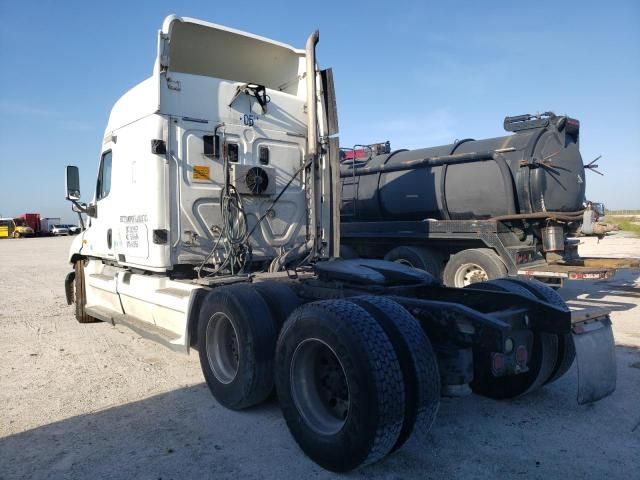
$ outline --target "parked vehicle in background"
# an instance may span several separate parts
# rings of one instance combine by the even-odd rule
[[[40,232],[45,235],[47,234],[51,234],[52,230],[55,225],[59,225],[62,223],[60,217],[45,217],[40,220],[41,228]]]
[[[52,226],[51,233],[56,236],[65,235],[69,235],[70,231],[69,229],[66,225],[60,224],[59,224]]]
[[[5,218],[0,218],[0,238],[8,238],[12,236],[13,234],[13,219]]]
[[[33,229],[25,224],[23,220],[19,218],[15,219],[11,218],[2,218],[0,221],[0,236],[5,238],[9,237],[18,238],[31,236],[35,235]]]
[[[69,224],[62,225],[68,229],[70,235],[75,235],[81,232],[82,230],[80,226],[70,224]]]
[[[23,221],[28,226],[32,229],[35,235],[40,234],[42,229],[41,226],[40,213],[26,213],[16,217]]]
[[[34,235],[34,229],[29,226],[24,219],[20,218],[14,218],[14,230],[13,237],[15,238],[26,237],[30,237]]]

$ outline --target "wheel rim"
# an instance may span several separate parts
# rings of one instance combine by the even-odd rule
[[[295,406],[310,428],[319,434],[332,435],[340,431],[346,422],[350,408],[350,398],[347,378],[340,360],[332,349],[324,341],[317,339],[307,339],[298,345],[293,355],[290,372],[291,392]]]
[[[213,373],[217,380],[224,384],[229,384],[234,380],[238,372],[239,362],[240,358],[238,344],[238,337],[234,325],[224,313],[218,312],[212,316],[207,326],[206,333],[206,352],[209,365]]]
[[[475,283],[487,281],[489,280],[488,274],[486,273],[485,269],[478,265],[473,263],[468,263],[461,266],[456,272],[454,280],[456,287],[463,287]]]

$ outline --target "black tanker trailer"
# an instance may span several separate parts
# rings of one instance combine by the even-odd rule
[[[390,150],[388,143],[361,148],[342,149],[341,175],[342,187],[341,228],[343,255],[393,260],[425,270],[443,279],[445,285],[460,287],[473,283],[509,275],[529,275],[557,287],[566,279],[604,279],[613,275],[616,268],[632,266],[629,261],[578,257],[576,240],[569,239],[582,232],[592,233],[596,213],[587,204],[585,196],[585,169],[579,149],[579,121],[547,112],[541,115],[524,115],[504,118],[504,128],[512,135],[482,140],[464,139],[449,145],[413,150]]]

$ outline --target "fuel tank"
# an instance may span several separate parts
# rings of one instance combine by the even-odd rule
[[[428,218],[439,219],[482,219],[511,214],[528,214],[540,212],[575,212],[583,209],[585,194],[585,170],[579,150],[579,121],[548,112],[542,115],[523,115],[505,118],[504,128],[512,134],[506,136],[481,140],[465,139],[449,145],[413,150],[399,150],[362,159],[354,155],[341,163],[342,197],[341,221],[419,220]]]

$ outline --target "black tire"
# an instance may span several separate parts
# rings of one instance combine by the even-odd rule
[[[507,269],[504,263],[500,258],[492,249],[485,248],[463,250],[451,256],[445,266],[443,276],[443,281],[446,286],[461,288],[470,284],[500,278],[507,275]],[[467,282],[466,277],[469,277]]]
[[[347,260],[350,259],[355,259],[360,258],[356,250],[356,249],[351,246],[342,244],[340,247],[340,258]]]
[[[198,321],[198,348],[201,367],[207,384],[216,400],[225,407],[234,410],[239,410],[261,403],[271,394],[274,384],[273,369],[274,355],[277,336],[276,328],[267,304],[251,284],[238,284],[216,288],[204,298]]]
[[[406,309],[396,302],[380,296],[362,296],[349,298],[348,300],[362,307],[377,320],[387,335],[393,346],[401,367],[405,389],[405,404],[404,419],[401,431],[392,451],[399,449],[411,436],[414,432],[423,440],[430,430],[438,412],[440,401],[440,378],[437,359],[430,342],[417,321]]]
[[[400,246],[393,249],[386,254],[384,258],[385,260],[397,262],[405,265],[425,271],[429,273],[438,279],[442,278],[443,261],[440,254],[433,250],[428,248],[411,246]]]
[[[474,378],[470,385],[471,389],[476,393],[494,399],[508,399],[527,394],[536,390],[543,386],[552,375],[556,363],[558,352],[558,335],[533,332],[533,342],[529,357],[528,371],[521,374],[496,377],[491,373],[491,362],[490,355],[486,352],[480,352],[474,351]],[[493,291],[501,291],[523,295],[532,299],[536,298],[529,290],[505,278],[469,285],[469,288],[481,289]]]
[[[295,293],[291,287],[285,283],[279,282],[268,281],[266,282],[257,282],[253,284],[256,290],[261,296],[266,303],[270,311],[276,327],[276,334],[278,334],[285,321],[294,310],[301,305],[302,301]]]
[[[558,353],[557,360],[550,378],[544,384],[548,384],[552,383],[565,375],[574,362],[576,354],[574,342],[571,333],[558,335]],[[510,278],[508,280],[525,288],[535,295],[539,299],[556,306],[568,312],[570,310],[563,298],[552,288],[534,279]]]
[[[75,274],[74,279],[74,288],[75,292],[74,296],[75,310],[75,318],[80,323],[94,323],[100,321],[95,318],[88,315],[85,310],[86,304],[86,292],[84,270],[85,260],[81,259],[76,261],[74,264],[74,270]]]
[[[306,304],[294,311],[285,324],[279,337],[276,356],[276,383],[279,401],[289,430],[303,451],[314,461],[328,470],[343,472],[380,460],[393,448],[401,431],[404,413],[404,387],[399,363],[393,347],[381,326],[362,307],[345,300],[326,300]]]

